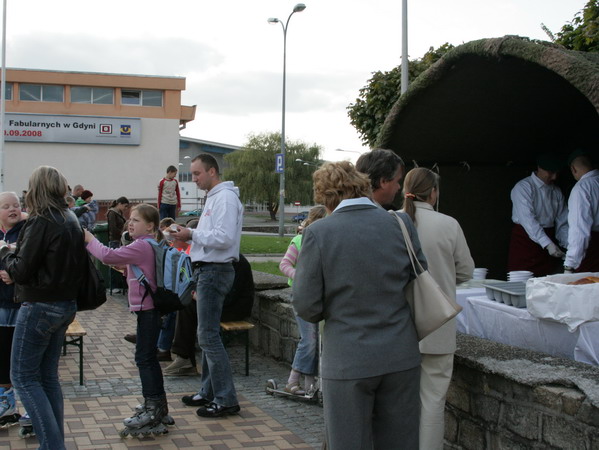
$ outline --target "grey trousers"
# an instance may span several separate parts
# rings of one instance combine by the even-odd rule
[[[326,440],[329,450],[383,450],[396,449],[417,450],[419,446],[419,430],[420,400],[419,396],[420,366],[409,370],[361,379],[343,380],[323,379],[323,394]]]

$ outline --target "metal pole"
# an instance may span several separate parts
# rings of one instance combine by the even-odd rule
[[[290,19],[293,14],[293,11],[289,17],[286,24],[281,23],[283,30],[284,47],[283,58],[283,76],[282,99],[282,116],[281,139],[281,152],[283,156],[283,167],[280,174],[279,218],[279,236],[284,236],[285,232],[284,221],[285,223],[285,171],[286,163],[285,158],[286,154],[285,139],[285,124],[286,102],[286,42],[287,28]]]
[[[2,36],[2,58],[1,62],[0,103],[0,192],[4,192],[4,154],[5,110],[5,104],[6,100],[5,96],[6,84],[6,20],[7,0],[3,0],[3,13]]]
[[[409,82],[408,65],[408,29],[407,6],[407,0],[402,0],[402,46],[401,69],[401,85],[400,92],[401,94],[405,93],[408,87]]]

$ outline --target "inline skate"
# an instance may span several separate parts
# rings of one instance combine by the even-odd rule
[[[131,417],[123,420],[125,427],[118,434],[123,438],[131,436],[134,437],[146,437],[152,435],[156,436],[168,433],[168,429],[162,420],[168,415],[168,407],[166,397],[156,399],[146,399],[142,408],[136,408],[136,413]],[[174,425],[174,420],[171,419]]]
[[[0,387],[0,428],[6,428],[17,424],[21,415],[17,413],[15,394],[13,388],[8,388]]]
[[[23,416],[21,416],[18,422],[20,427],[19,432],[19,436],[24,439],[30,437],[35,436],[35,432],[33,428],[32,421],[28,413],[26,411]]]
[[[162,423],[165,425],[170,426],[174,426],[175,422],[173,418],[170,414],[166,414],[162,419]],[[135,413],[140,413],[144,411],[145,409],[145,405],[143,404],[139,404],[134,409]]]

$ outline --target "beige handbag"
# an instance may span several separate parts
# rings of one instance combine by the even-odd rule
[[[407,285],[405,291],[406,299],[411,308],[417,334],[420,341],[453,318],[462,310],[462,307],[444,293],[432,277],[428,271],[424,270],[415,254],[410,236],[403,220],[394,211],[388,211],[395,216],[402,230],[402,231],[412,266],[417,277]]]

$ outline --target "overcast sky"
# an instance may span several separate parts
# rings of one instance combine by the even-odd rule
[[[268,17],[277,17],[286,21],[296,2],[284,0],[173,0],[169,2],[154,0],[8,0],[6,65],[10,67],[172,76],[184,76],[188,84],[182,96],[183,105],[197,105],[196,119],[181,133],[185,136],[242,146],[248,134],[280,131],[283,51],[283,33],[280,24],[267,24]],[[337,148],[364,152],[356,130],[350,125],[346,109],[355,99],[374,71],[391,69],[401,62],[401,0],[305,0],[306,10],[291,17],[287,39],[287,99],[286,138],[321,145],[325,150],[323,157],[330,160],[349,158],[354,160],[357,154],[336,152]],[[409,58],[420,58],[431,46],[437,47],[446,42],[456,45],[476,39],[514,35],[547,40],[540,23],[556,33],[583,8],[587,0],[409,0]]]

